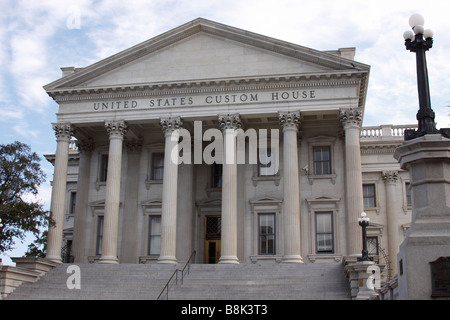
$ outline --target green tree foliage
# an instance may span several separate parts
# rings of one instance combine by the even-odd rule
[[[39,245],[45,242],[45,230],[51,222],[50,213],[44,210],[42,205],[35,199],[38,192],[38,187],[44,181],[45,176],[40,167],[40,158],[36,153],[32,152],[29,146],[17,141],[10,144],[0,145],[0,216],[3,226],[0,230],[0,252],[11,250],[14,246],[16,239],[23,240],[28,233],[32,233],[37,239],[33,248],[29,249],[29,255],[41,256],[42,252]]]

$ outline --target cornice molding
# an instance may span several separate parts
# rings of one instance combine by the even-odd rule
[[[182,95],[191,95],[209,93],[243,92],[256,91],[311,88],[346,86],[359,86],[362,80],[362,73],[354,73],[344,72],[342,73],[307,74],[266,76],[262,77],[248,78],[235,78],[213,79],[194,80],[187,82],[174,82],[139,84],[130,84],[122,86],[65,88],[57,89],[47,92],[58,103],[87,101],[111,99],[139,98],[163,96]]]

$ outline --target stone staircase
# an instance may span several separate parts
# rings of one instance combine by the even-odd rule
[[[351,299],[348,279],[345,277],[342,264],[311,263],[307,264],[251,264],[229,265],[212,265],[194,264],[190,266],[190,273],[184,277],[183,284],[179,282],[170,286],[168,296],[170,300],[305,300],[313,299],[328,300]],[[37,282],[24,284],[18,288],[8,296],[6,300],[33,299],[68,299],[72,300],[81,299],[93,300],[100,299],[106,300],[111,299],[155,300],[176,268],[180,269],[184,266],[153,264],[124,264],[112,265],[90,264],[76,264],[80,269],[81,289],[68,289],[67,280],[73,273],[67,273],[67,268],[73,264],[62,264],[51,270]]]
[[[180,300],[186,299],[199,300],[326,300],[334,300],[351,299],[349,282],[344,273],[344,268],[342,264],[311,263],[307,264],[259,264],[221,265],[191,265],[190,274],[184,279],[183,284],[175,287],[169,294],[169,299]]]

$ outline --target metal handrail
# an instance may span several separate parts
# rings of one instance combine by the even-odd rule
[[[183,268],[184,269],[179,269],[177,268],[169,279],[159,295],[156,300],[159,300],[162,295],[163,295],[164,291],[166,291],[166,300],[168,300],[169,287],[170,283],[175,276],[175,284],[178,284],[178,272],[181,272],[181,284],[183,284],[185,271],[187,266],[187,274],[189,274],[190,270],[190,265],[195,257],[196,253],[196,251],[194,250],[186,263]]]

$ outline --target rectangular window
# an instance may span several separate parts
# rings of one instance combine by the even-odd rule
[[[316,249],[317,253],[334,253],[333,228],[333,212],[316,212],[315,216],[316,224]]]
[[[71,192],[70,195],[70,201],[69,214],[75,214],[76,195],[76,192]]]
[[[97,232],[96,251],[96,255],[101,255],[102,253],[102,249],[103,231],[103,226],[104,216],[98,216],[97,221]]]
[[[332,173],[331,168],[331,150],[330,146],[316,146],[314,147],[313,148],[313,157],[314,175],[327,175]]]
[[[153,216],[149,216],[148,247],[148,255],[159,255],[160,253],[161,230],[161,216],[159,215],[151,215]]]
[[[367,246],[368,254],[371,255],[377,255],[379,254],[378,247],[378,237],[367,237]]]
[[[220,188],[222,187],[222,183],[223,165],[221,164],[217,164],[215,163],[211,165],[211,180],[212,188]]]
[[[164,164],[164,153],[153,153],[152,156],[151,179],[154,180],[163,180]]]
[[[407,206],[412,206],[412,202],[411,193],[410,184],[411,183],[407,182],[406,181],[405,186],[406,202]]]
[[[363,194],[364,208],[371,208],[376,207],[376,199],[375,188],[375,184],[364,184],[363,187]]]
[[[276,253],[275,246],[276,237],[275,220],[275,213],[267,213],[263,214],[258,214],[258,226],[259,246],[258,250],[259,250],[258,254],[263,255],[272,255]]]
[[[99,177],[99,181],[102,182],[106,182],[107,178],[108,164],[108,154],[102,154],[101,157],[100,168]]]

